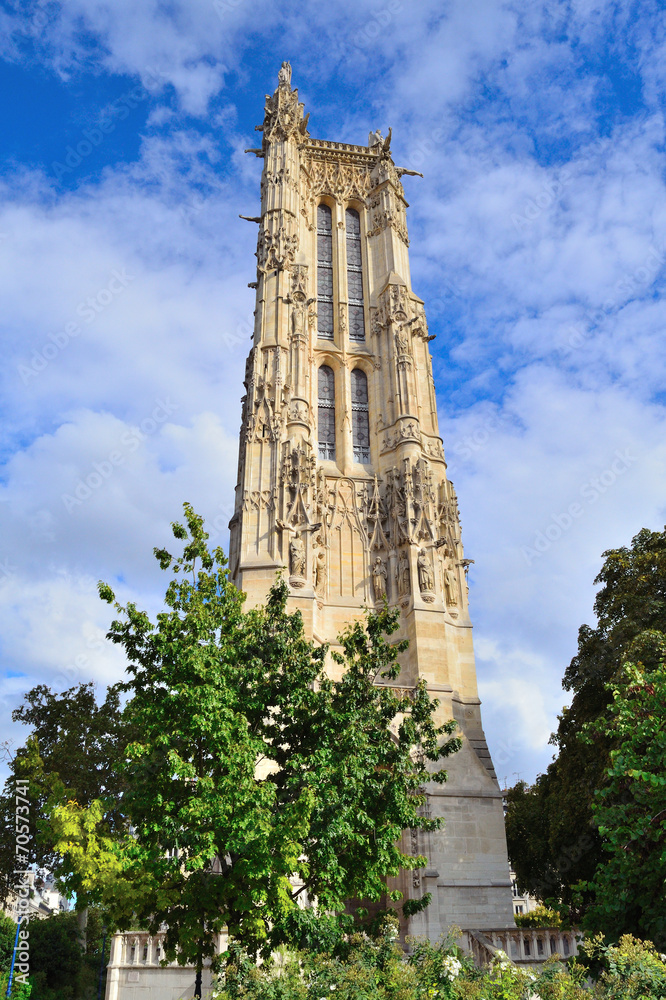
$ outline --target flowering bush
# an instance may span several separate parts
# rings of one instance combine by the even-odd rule
[[[273,965],[258,967],[239,954],[217,985],[211,1000],[666,1000],[666,956],[659,955],[651,944],[626,936],[616,945],[606,945],[600,936],[584,946],[581,961],[574,960],[564,963],[554,959],[534,968],[516,966],[501,950],[496,953],[490,966],[481,971],[455,944],[456,931],[437,946],[427,941],[410,941],[411,955],[405,956],[388,926],[381,937],[371,938],[361,934],[352,935],[334,954],[312,952],[281,955]]]
[[[602,935],[597,935],[582,946],[583,958],[598,977],[594,996],[609,1000],[652,1000],[656,998],[666,998],[666,955],[659,955],[651,943],[638,940],[631,935],[624,935],[617,945],[606,945]]]

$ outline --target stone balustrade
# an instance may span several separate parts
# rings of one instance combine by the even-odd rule
[[[159,966],[164,957],[163,944],[165,932],[159,932],[154,935],[137,931],[115,934],[112,941],[109,967],[119,966],[140,967]],[[167,967],[177,966],[177,961],[172,961]]]
[[[143,931],[129,931],[115,934],[112,939],[107,975],[106,1000],[143,1000],[147,997],[159,996],[161,1000],[180,1000],[193,994],[195,974],[194,966],[180,966],[177,961],[164,962],[164,946],[165,930],[152,935]],[[206,962],[203,972],[203,987],[204,997],[211,989],[210,962]],[[226,934],[221,934],[218,943],[218,953],[226,949]]]
[[[535,965],[541,963],[554,956],[567,959],[577,954],[582,935],[576,930],[564,930],[556,928],[516,928],[509,929],[474,931],[464,931],[464,945],[472,954],[477,965],[482,966],[489,964],[500,949],[516,965]]]

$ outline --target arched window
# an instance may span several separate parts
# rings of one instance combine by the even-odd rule
[[[335,460],[335,375],[330,367],[323,365],[318,369],[318,454],[320,459],[328,459]]]
[[[332,214],[329,206],[322,204],[317,207],[317,263],[318,337],[333,340],[333,259],[332,236]]]
[[[366,463],[370,462],[369,421],[369,411],[367,377],[361,369],[356,368],[351,371],[352,419],[353,453],[355,462]]]
[[[363,284],[360,223],[359,213],[353,209],[346,209],[346,244],[347,266],[347,280],[349,304],[349,337],[351,341],[365,341],[363,295]]]

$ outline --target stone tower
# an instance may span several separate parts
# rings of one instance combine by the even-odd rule
[[[501,796],[481,724],[466,581],[456,494],[448,478],[439,427],[424,304],[411,289],[403,173],[390,158],[390,138],[371,132],[367,147],[311,138],[304,109],[291,85],[291,66],[283,62],[275,94],[266,97],[262,147],[251,151],[264,160],[257,252],[256,308],[253,346],[247,360],[235,512],[231,522],[230,564],[233,581],[247,594],[249,606],[263,602],[278,570],[287,567],[292,607],[301,610],[307,634],[318,642],[334,642],[347,623],[384,599],[401,610],[401,636],[410,640],[398,684],[408,688],[424,677],[432,696],[439,699],[441,720],[455,717],[464,735],[463,749],[449,761],[449,783],[427,788],[430,814],[445,817],[446,829],[434,835],[406,831],[406,849],[428,856],[429,868],[404,875],[400,887],[408,898],[432,892],[432,905],[412,919],[408,931],[435,939],[453,923],[465,929],[514,926]]]

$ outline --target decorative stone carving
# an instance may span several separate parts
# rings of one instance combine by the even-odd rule
[[[431,563],[428,554],[424,548],[421,548],[417,561],[419,584],[422,599],[427,603],[432,603],[435,599],[435,581]]]
[[[294,265],[291,270],[291,298],[295,301],[305,302],[307,298],[307,277],[308,269],[307,265]]]
[[[404,597],[409,595],[411,591],[411,575],[409,562],[409,558],[407,550],[401,549],[397,571],[398,592],[400,597]]]
[[[275,231],[268,227],[259,231],[257,255],[258,269],[265,272],[274,269],[281,269],[292,264],[298,248],[298,239],[297,235],[289,233],[284,225],[279,225]]]
[[[278,73],[278,81],[279,85],[283,85],[290,86],[291,82],[292,72],[291,64],[287,61],[283,61],[280,69]]]
[[[318,158],[316,150],[308,146],[311,158],[308,176],[308,188],[306,196],[312,213],[315,201],[321,194],[329,194],[344,202],[352,199],[364,201],[370,189],[370,171],[368,165],[353,162],[353,157],[341,153],[336,162],[328,158]]]
[[[305,541],[303,535],[318,530],[322,527],[321,523],[311,524],[306,522],[290,523],[278,519],[275,526],[282,532],[293,535],[289,543],[289,563],[290,575],[289,582],[292,587],[298,589],[305,586],[307,573],[307,558]],[[293,506],[301,499],[299,495]]]
[[[395,335],[395,339],[396,351],[399,357],[409,356],[411,360],[411,348],[408,335],[403,327],[399,327]]]
[[[314,578],[314,589],[318,596],[325,594],[326,584],[326,573],[327,569],[326,550],[320,545],[316,551],[313,576]]]
[[[292,313],[291,317],[292,321],[292,336],[296,338],[304,337],[305,308],[302,302],[294,302],[292,306]]]
[[[384,326],[381,320],[378,312],[374,309],[371,322],[371,331],[374,336],[378,336],[383,332]]]
[[[455,607],[458,603],[458,583],[456,574],[452,566],[449,558],[447,557],[444,564],[444,585],[447,605]]]
[[[302,537],[300,531],[296,531],[290,543],[289,549],[290,555],[290,568],[293,586],[303,586],[303,583],[298,583],[297,580],[301,580],[304,582],[306,574],[306,562],[305,545]]]
[[[280,479],[282,483],[289,487],[292,492],[306,489],[314,483],[315,468],[316,460],[300,441],[295,447],[288,448],[283,462]]]
[[[250,491],[245,491],[243,499],[243,510],[258,510],[262,509],[271,510],[275,508],[275,496],[272,490],[254,490]]]
[[[289,409],[289,421],[299,422],[307,424],[309,419],[309,407],[307,401],[298,399],[294,399],[290,404]]]
[[[278,88],[273,95],[266,95],[264,120],[262,125],[256,127],[258,131],[264,131],[264,148],[267,143],[295,140],[299,143],[310,137],[307,131],[307,117],[304,118],[304,105],[298,102],[298,91],[291,89],[290,79],[291,75],[291,67],[285,62],[280,71]]]
[[[377,556],[372,568],[372,584],[375,603],[383,602],[387,597],[387,571],[385,563],[380,556]]]

